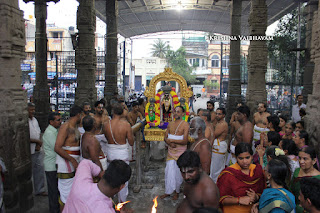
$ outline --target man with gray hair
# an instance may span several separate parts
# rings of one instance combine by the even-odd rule
[[[200,157],[201,166],[202,170],[206,172],[209,176],[210,173],[211,159],[212,152],[211,151],[212,148],[210,142],[205,136],[205,132],[206,126],[205,122],[202,118],[198,117],[196,117],[191,120],[190,125],[190,137],[194,139],[195,139],[195,141],[190,148],[191,151],[193,151],[197,152]]]

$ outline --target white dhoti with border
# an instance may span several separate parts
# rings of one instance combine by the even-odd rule
[[[56,158],[57,169],[58,185],[58,189],[60,193],[60,200],[65,204],[67,200],[70,191],[72,187],[73,181],[75,174],[75,170],[71,162],[66,160],[59,155],[57,155]],[[77,146],[73,147],[62,147],[65,151],[79,163],[80,159],[80,146]]]
[[[172,194],[175,190],[178,194],[180,191],[180,187],[183,182],[183,178],[182,176],[179,168],[176,161],[174,160],[168,160],[167,162],[166,160],[165,177],[165,194]]]
[[[107,147],[108,141],[105,136],[104,134],[98,134],[96,135],[95,136],[98,141],[99,141],[101,148],[101,149],[103,152],[106,158],[107,158]]]
[[[114,160],[122,160],[126,162],[129,166],[129,162],[131,153],[129,152],[129,148],[130,146],[127,141],[127,143],[125,144],[106,144],[108,160],[108,162],[110,162]],[[128,181],[127,183],[126,181],[125,186],[118,194],[118,201],[121,202],[125,202],[127,198],[128,194]]]
[[[166,163],[165,174],[165,194],[172,194],[175,190],[178,194],[180,191],[180,187],[183,181],[183,177],[182,176],[179,168],[177,164],[177,161],[181,154],[183,154],[186,149],[186,146],[178,146],[178,144],[176,148],[174,148],[168,147],[168,154]],[[168,139],[179,140],[183,140],[183,135],[179,136],[176,135],[168,134]]]
[[[254,154],[256,150],[255,145],[256,141],[260,140],[260,134],[263,132],[267,133],[267,132],[271,131],[267,128],[263,128],[259,127],[256,125],[254,125],[253,133],[253,137],[252,148]]]
[[[210,176],[214,182],[216,182],[221,172],[225,167],[226,162],[226,158],[227,150],[228,146],[226,141],[219,141],[219,139],[215,139],[212,148],[212,156],[211,161]]]
[[[104,172],[106,170],[108,166],[107,159],[105,156],[100,155],[99,158],[99,160],[102,166]]]

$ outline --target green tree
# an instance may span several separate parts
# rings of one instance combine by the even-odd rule
[[[267,42],[268,51],[270,68],[273,69],[272,82],[290,83],[292,79],[292,72],[295,68],[291,66],[295,63],[296,59],[297,51],[291,51],[297,48],[298,28],[298,9],[295,9],[290,13],[280,19],[274,34],[273,40]],[[306,29],[306,20],[303,14],[304,9],[306,5],[302,5],[300,13],[301,13],[300,18],[301,36],[300,43],[300,47],[303,48],[305,47]],[[302,50],[300,53],[300,70],[303,70],[305,58],[305,54]]]
[[[212,90],[212,89],[216,90],[220,88],[220,84],[217,82],[213,82],[209,80],[206,79],[203,83],[204,83],[204,85],[208,90]]]
[[[186,52],[184,47],[180,47],[177,51],[169,50],[167,52],[166,58],[168,62],[170,67],[172,67],[172,70],[183,77],[187,82],[187,83],[191,84],[197,82],[196,77],[195,75],[192,75],[192,71],[194,68],[190,66],[186,60]]]
[[[168,50],[170,49],[169,44],[168,46],[166,42],[165,42],[160,39],[158,39],[158,41],[157,39],[153,45],[152,43],[151,53],[153,57],[165,58]]]

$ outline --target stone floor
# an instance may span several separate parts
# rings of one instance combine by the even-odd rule
[[[143,187],[139,193],[135,193],[132,191],[134,184],[136,180],[135,171],[135,162],[131,163],[130,165],[133,169],[134,174],[130,181],[129,186],[129,195],[127,200],[132,201],[126,205],[130,208],[134,209],[134,212],[140,213],[144,213],[151,212],[154,197],[164,194],[164,178],[165,160],[160,161],[158,160],[156,161],[150,161],[149,171],[144,173],[144,182],[148,184],[148,186],[153,185],[153,188],[149,189]],[[178,201],[172,201],[171,198],[166,198],[162,200],[158,198],[158,204],[157,213],[174,213],[178,203],[182,200],[183,196],[181,193]],[[48,197],[36,196],[34,200],[34,207],[27,213],[49,213],[48,206]],[[115,197],[114,199],[116,202],[117,200]]]
[[[133,193],[133,187],[136,181],[135,168],[135,162],[131,163],[130,165],[133,170],[133,175],[130,181],[129,186],[129,194],[128,198],[131,202],[127,206],[133,209],[137,213],[144,213],[151,212],[152,207],[153,203],[153,199],[157,196],[164,194],[164,178],[165,160],[151,160],[148,171],[145,172],[143,176],[143,182],[149,186],[153,184],[153,188],[149,189],[143,187],[139,193]],[[157,213],[174,213],[178,204],[179,204],[183,198],[183,196],[181,193],[177,201],[172,201],[169,197],[162,200],[158,198],[158,204]],[[48,206],[48,197],[36,196],[34,199],[34,207],[27,213],[49,213]],[[206,102],[210,99],[206,98],[198,98],[194,105],[195,111],[199,108],[206,108]],[[163,155],[164,151],[159,154]],[[114,199],[115,201],[118,199]]]

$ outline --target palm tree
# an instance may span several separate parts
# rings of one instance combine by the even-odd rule
[[[165,42],[160,39],[158,39],[158,41],[157,39],[153,45],[152,43],[151,53],[153,57],[165,58],[168,50],[170,49],[169,45]]]

